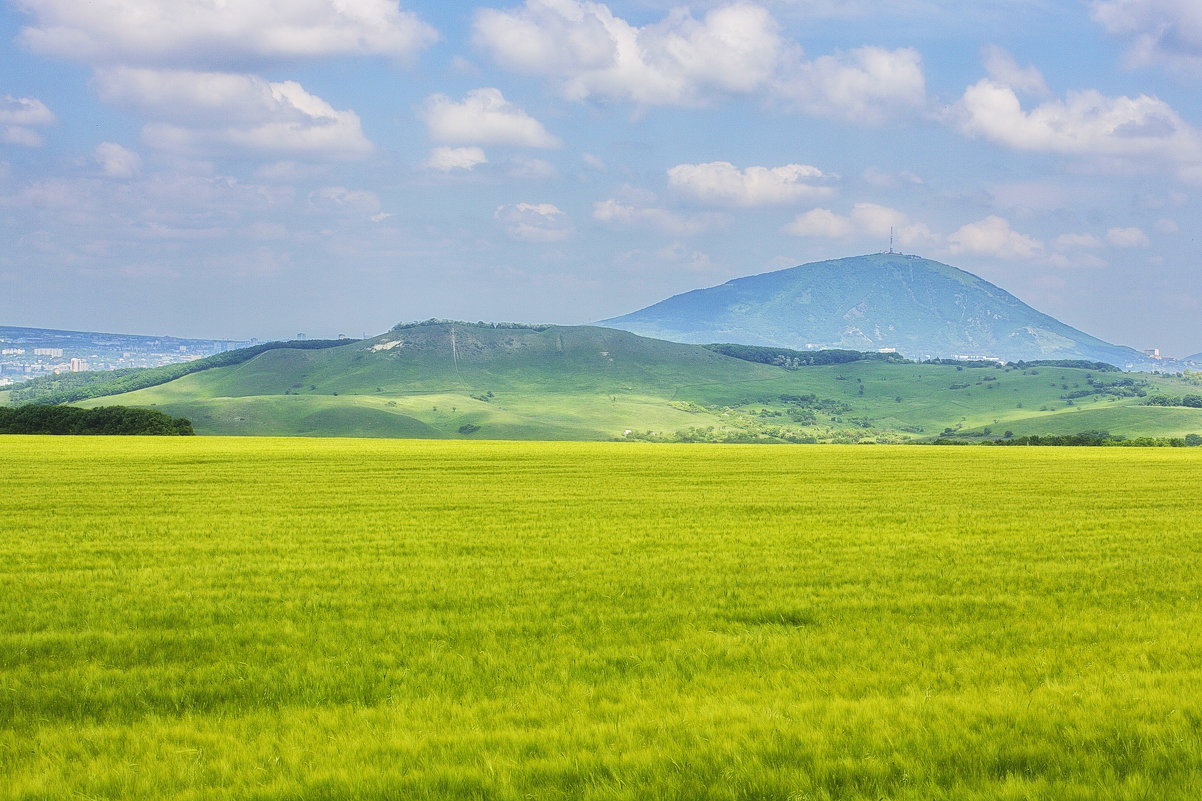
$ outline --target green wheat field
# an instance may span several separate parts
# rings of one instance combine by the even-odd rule
[[[290,799],[582,799],[979,800],[1189,799],[1202,798],[1202,449],[753,446],[237,438],[72,438],[0,436],[0,799]]]

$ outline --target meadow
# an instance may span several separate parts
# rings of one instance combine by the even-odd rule
[[[164,380],[137,390],[78,397],[52,393],[41,402],[76,402],[85,407],[120,405],[152,408],[191,421],[197,433],[207,435],[434,438],[484,440],[611,440],[618,439],[730,441],[901,442],[937,438],[946,432],[978,437],[1101,430],[1132,437],[1179,437],[1202,432],[1202,409],[1141,405],[1149,398],[1202,392],[1200,375],[1125,374],[1069,367],[890,363],[874,359],[790,368],[729,357],[699,346],[648,339],[618,330],[586,326],[495,327],[487,324],[437,323],[407,327],[366,340],[317,349],[273,348],[231,365],[224,354],[202,371],[202,362],[148,370]],[[70,383],[105,379],[101,374],[70,374],[51,381]],[[17,391],[20,403],[39,399],[28,387]],[[185,368],[195,372],[167,381]]]
[[[7,437],[0,446],[0,801],[56,799],[497,799],[1053,800],[1202,798],[1202,449],[759,446],[243,438]]]

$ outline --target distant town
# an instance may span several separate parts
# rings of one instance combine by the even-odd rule
[[[0,326],[0,388],[41,376],[69,372],[153,367],[196,360],[221,352],[257,344],[257,339],[242,341],[230,340],[190,339],[165,336],[130,335]]]

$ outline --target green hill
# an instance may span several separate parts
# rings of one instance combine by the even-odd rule
[[[151,407],[192,420],[198,434],[215,434],[520,439],[647,439],[743,441],[906,441],[928,439],[948,433],[1002,436],[1003,430],[1043,433],[1097,429],[1113,419],[1114,433],[1172,437],[1202,431],[1202,409],[1140,407],[1148,394],[1182,395],[1198,389],[1179,377],[1094,371],[1072,367],[922,364],[874,358],[831,364],[777,366],[736,358],[699,346],[650,339],[620,330],[596,327],[519,326],[433,322],[399,327],[381,336],[317,350],[274,347],[236,364],[217,366],[132,392],[80,401],[83,406],[120,404]]]
[[[915,359],[993,356],[1008,361],[1051,359],[1082,359],[1133,368],[1148,363],[1141,352],[1099,340],[1036,310],[991,283],[955,267],[915,256],[884,253],[814,263],[734,280],[721,285],[678,295],[633,313],[606,320],[600,324],[668,340],[699,344],[722,342],[801,349],[848,348],[864,351],[892,348]]]

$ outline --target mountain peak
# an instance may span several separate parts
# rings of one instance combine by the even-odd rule
[[[827,260],[735,279],[718,286],[682,293],[643,309],[598,323],[644,335],[693,344],[724,342],[805,349],[844,348],[859,350],[896,350],[911,358],[994,358],[1010,361],[1041,359],[1082,359],[1128,366],[1144,361],[1138,351],[1099,340],[1036,310],[1004,290],[967,271],[917,255],[888,252]]]

